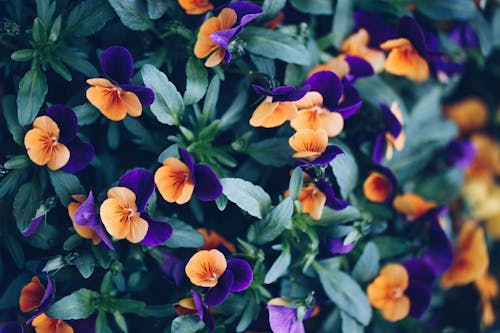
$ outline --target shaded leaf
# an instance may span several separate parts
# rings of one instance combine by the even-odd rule
[[[294,207],[292,198],[287,197],[275,207],[262,219],[253,224],[248,230],[247,239],[251,242],[261,245],[272,241],[279,236],[285,229],[289,227],[292,221],[291,217],[292,217]]]
[[[225,196],[243,210],[254,217],[261,218],[268,212],[271,205],[271,200],[269,196],[261,187],[239,178],[222,178],[220,181],[223,187],[223,192]]]
[[[18,118],[19,124],[23,126],[31,124],[37,115],[41,108],[48,90],[45,74],[36,68],[30,70],[24,75],[19,84],[19,89],[17,97],[17,102]]]
[[[147,10],[144,1],[140,0],[108,0],[111,5],[117,14],[120,18],[121,22],[126,26],[132,30],[141,31],[145,31],[153,27],[153,23],[147,15]]]

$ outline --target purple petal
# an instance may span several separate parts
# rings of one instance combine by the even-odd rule
[[[98,217],[98,224],[97,224],[92,227],[96,233],[101,239],[108,248],[112,250],[115,250],[113,245],[107,235],[102,224],[102,223]]]
[[[343,153],[342,149],[339,147],[335,145],[329,145],[326,149],[319,157],[312,161],[309,161],[305,160],[302,162],[300,162],[301,166],[323,166],[327,164],[333,160],[336,156]]]
[[[167,278],[171,281],[177,286],[179,286],[184,276],[184,271],[185,261],[173,255],[163,248],[158,248],[164,260],[160,265],[160,268]]]
[[[257,5],[250,2],[244,1],[237,1],[239,2],[234,2],[227,5],[227,8],[231,8],[236,12],[237,16],[237,24],[242,28],[248,24],[263,13],[263,9]]]
[[[23,231],[21,231],[21,234],[26,237],[33,235],[37,230],[39,228],[40,224],[44,219],[46,215],[47,214],[43,214],[43,215],[33,218],[30,223],[28,227]]]
[[[47,274],[46,273],[47,283],[44,294],[41,301],[37,311],[25,322],[29,324],[38,316],[46,311],[52,303],[53,301],[54,291],[54,287],[49,275]]]
[[[317,182],[316,181],[316,185],[320,190],[320,191],[324,193],[326,197],[326,201],[325,205],[334,210],[341,210],[349,206],[349,201],[340,199],[336,196],[334,191],[333,188],[330,183],[325,180],[321,180]]]
[[[91,190],[86,200],[76,209],[74,217],[75,224],[82,226],[92,227],[98,224],[96,212],[96,208],[94,200],[93,192]]]
[[[224,56],[224,60],[227,64],[228,63],[232,60],[232,55],[229,48],[229,44],[234,37],[241,31],[241,27],[237,27],[232,29],[216,31],[210,34],[210,39],[216,44],[223,48],[226,52]]]
[[[146,235],[144,239],[140,243],[146,246],[157,246],[162,244],[170,238],[173,232],[173,228],[168,222],[159,220],[152,217],[147,213],[143,212],[140,217],[144,218],[148,223],[148,230]]]
[[[338,112],[342,115],[344,119],[347,119],[354,115],[361,108],[362,102],[361,98],[358,92],[347,80],[343,80],[343,99],[341,103],[336,107],[330,109],[331,111]]]
[[[429,221],[431,221],[435,219],[439,219],[439,217],[448,213],[448,206],[438,206],[440,207],[433,208],[429,210],[424,214],[412,222],[412,224],[416,224],[415,225],[428,222]]]
[[[80,138],[76,137],[71,142],[66,145],[70,152],[70,156],[69,160],[62,170],[69,173],[75,173],[87,167],[91,162],[94,156],[94,148],[92,144],[82,141]]]
[[[386,134],[382,133],[377,136],[374,147],[372,155],[373,160],[376,164],[380,164],[384,158],[385,152],[386,143],[385,139],[385,135]]]
[[[465,64],[448,60],[444,57],[440,55],[436,56],[432,56],[430,65],[431,65],[433,71],[440,81],[446,83],[449,79],[455,75],[462,73],[465,69]]]
[[[480,42],[478,36],[474,30],[469,22],[465,21],[461,21],[456,23],[456,25],[453,29],[449,34],[449,38],[453,40],[456,43],[463,48],[473,48],[477,49],[480,48]]]
[[[388,40],[397,38],[397,36],[395,28],[388,24],[386,19],[382,16],[373,12],[361,11],[356,11],[354,15],[355,25],[354,31],[356,31],[362,28],[368,32],[370,36],[368,44],[370,48],[380,49],[380,44]]]
[[[310,90],[319,92],[323,98],[323,103],[327,108],[332,109],[337,107],[339,100],[343,93],[343,85],[341,80],[337,76],[337,75],[330,71],[320,71],[313,74],[307,79],[306,84],[310,85]]]
[[[134,93],[139,99],[142,106],[147,106],[151,105],[154,101],[155,96],[153,91],[149,88],[137,85],[123,84],[119,86],[127,91]]]
[[[189,291],[191,292],[193,299],[193,301],[197,310],[198,315],[201,321],[202,320],[203,321],[205,316],[204,315],[204,307],[203,302],[201,297],[196,291],[192,290]]]
[[[427,249],[422,256],[422,260],[430,266],[436,276],[443,274],[451,266],[453,259],[453,252],[451,243],[444,231],[440,225],[438,219],[431,220],[428,230],[429,240],[429,244]]]
[[[222,186],[220,182],[218,177],[212,169],[206,165],[202,164],[194,164],[194,175],[195,183],[194,194],[197,199],[201,201],[211,201],[217,199],[222,193]]]
[[[96,312],[89,317],[85,319],[75,320],[67,320],[66,322],[73,328],[74,332],[75,333],[95,333],[95,324],[97,316]]]
[[[381,108],[383,120],[385,126],[385,130],[391,134],[395,138],[399,136],[402,130],[402,125],[401,123],[387,105],[383,104],[380,105]]]
[[[235,292],[239,292],[244,290],[249,287],[253,279],[253,274],[251,266],[244,260],[240,259],[230,259],[227,264],[227,268],[232,272],[234,279],[233,283],[229,291]]]
[[[457,139],[450,142],[444,149],[444,153],[446,157],[452,164],[457,166],[464,170],[468,168],[473,161],[475,157],[477,152],[472,142],[466,139]]]
[[[358,78],[374,76],[374,70],[370,63],[363,59],[363,58],[355,56],[347,56],[345,59],[349,66],[349,76],[353,76],[352,81],[353,81]]]
[[[428,53],[424,34],[419,24],[412,18],[408,16],[403,16],[405,17],[400,18],[397,25],[397,30],[400,36],[407,39],[411,42],[413,46],[423,58],[428,59]]]
[[[185,149],[181,147],[179,147],[178,150],[180,157],[181,161],[185,163],[188,167],[190,170],[191,174],[194,174],[194,161],[190,153]]]
[[[305,330],[303,324],[297,320],[297,309],[289,307],[273,305],[268,305],[269,317],[269,321],[272,331],[278,333],[305,333]]]
[[[344,245],[344,238],[346,237],[340,237],[336,238],[329,238],[327,241],[328,250],[332,255],[343,254],[349,253],[354,247],[354,242],[352,242],[346,245]]]
[[[154,180],[154,176],[149,170],[142,168],[137,168],[127,172],[121,176],[118,182],[118,186],[126,187],[135,193],[136,197],[137,211],[141,212],[145,211],[147,203],[151,196],[155,188]]]
[[[24,333],[24,331],[23,327],[20,323],[16,322],[8,322],[0,329],[0,333]]]
[[[204,303],[208,306],[216,306],[222,303],[228,296],[230,292],[232,286],[234,282],[234,277],[231,271],[226,269],[226,270],[218,280],[217,285],[211,288],[208,292],[205,298]]]
[[[405,294],[410,298],[410,315],[416,318],[420,318],[430,305],[432,288],[435,278],[434,274],[431,267],[421,260],[415,259],[408,259],[403,264],[407,271],[409,276],[409,285],[405,292]]]
[[[296,101],[300,99],[310,90],[310,86],[306,85],[299,88],[295,88],[294,86],[280,86],[272,90],[269,90],[257,85],[253,84],[252,87],[258,95],[267,96],[273,96],[273,102],[279,102]]]
[[[59,137],[58,141],[63,144],[66,144],[71,141],[75,138],[78,130],[77,119],[75,112],[69,107],[61,104],[57,104],[50,107],[46,110],[46,115],[50,117],[57,125],[60,131]]]
[[[121,46],[111,46],[102,52],[100,59],[101,68],[108,77],[117,82],[121,84],[129,83],[134,71],[133,63],[133,59],[131,53],[125,48]]]

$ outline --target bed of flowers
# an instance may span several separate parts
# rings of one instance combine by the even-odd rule
[[[210,0],[3,0],[0,9],[0,333],[215,332],[346,332],[495,332],[499,269],[496,239],[500,239],[500,9],[495,1],[449,0]]]

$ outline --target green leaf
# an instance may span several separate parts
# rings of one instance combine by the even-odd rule
[[[247,89],[239,89],[237,95],[234,100],[224,114],[220,118],[220,129],[226,129],[239,121],[241,117],[242,113],[241,111],[245,108],[248,97],[248,93]]]
[[[11,59],[15,61],[31,61],[33,57],[33,50],[31,49],[21,49],[23,50],[18,50],[12,53],[11,55]]]
[[[37,115],[43,103],[48,90],[46,78],[44,74],[39,70],[35,68],[30,70],[24,75],[19,84],[19,89],[17,97],[18,120],[20,125],[24,126],[31,124]]]
[[[250,145],[246,148],[246,152],[254,159],[261,164],[265,165],[269,165],[277,167],[281,167],[291,163],[292,159],[293,150],[288,143],[288,138],[269,138]]]
[[[112,9],[109,4],[100,0],[85,0],[87,1],[82,1],[72,9],[67,18],[66,29],[65,33],[69,35],[80,37],[84,37],[92,35],[101,30],[108,21],[113,18],[114,14]]]
[[[333,40],[334,46],[338,49],[345,37],[351,32],[354,25],[353,16],[353,8],[354,2],[351,0],[337,0],[334,16],[332,28],[332,32],[334,33]],[[316,1],[308,1],[312,3]]]
[[[436,20],[447,20],[452,19],[463,20],[467,20],[471,19],[474,14],[476,8],[475,4],[471,1],[467,0],[455,0],[451,1],[447,0],[435,0],[431,1],[423,0],[414,1],[416,6],[420,12],[429,17]]]
[[[95,259],[93,255],[89,253],[85,252],[85,253],[78,254],[80,255],[74,260],[74,263],[76,267],[80,273],[85,279],[89,278],[92,274],[94,270],[95,266]]]
[[[8,286],[5,284],[3,284],[3,294],[0,300],[0,311],[2,311],[11,308],[18,308],[19,304],[19,298],[21,290],[31,279],[32,275],[24,274],[20,274],[11,281],[9,282]],[[2,283],[6,283],[6,281],[2,281]]]
[[[67,81],[71,81],[72,80],[72,76],[68,68],[58,59],[49,59],[48,61],[52,69],[64,79]]]
[[[83,74],[88,77],[97,77],[98,73],[94,65],[88,61],[85,53],[75,51],[69,48],[62,50],[58,53],[58,58],[62,60],[65,64],[74,70]]]
[[[4,168],[13,170],[18,169],[24,169],[30,166],[32,164],[31,163],[27,155],[18,155],[11,158],[7,161],[5,162],[3,166]]]
[[[403,112],[403,114],[407,113],[406,107],[404,102],[402,98],[395,92],[393,88],[384,81],[378,76],[374,76],[367,78],[363,78],[363,80],[357,80],[354,85],[359,92],[363,100],[369,103],[378,110],[381,103],[385,104],[389,106],[395,101],[396,101]]]
[[[208,86],[208,74],[206,69],[202,62],[194,57],[190,57],[187,63],[186,68],[186,90],[184,94],[184,104],[189,105],[194,104],[200,101],[204,96]]]
[[[419,194],[426,199],[435,201],[439,205],[447,204],[459,196],[462,188],[464,177],[463,169],[456,167],[447,170],[441,173],[434,174],[426,177],[422,180],[417,182],[415,193]]]
[[[251,215],[258,218],[262,218],[262,216],[266,215],[271,205],[271,200],[269,196],[261,187],[239,178],[222,178],[220,181],[223,187],[223,193],[230,201],[234,202],[237,206]]]
[[[273,18],[282,10],[286,3],[286,0],[264,0],[264,3],[262,4],[263,14],[258,17],[259,21],[264,21],[269,20]]]
[[[357,184],[358,178],[358,168],[356,163],[352,156],[345,152],[337,156],[330,162],[330,165],[340,188],[340,191],[343,198],[347,198],[351,193]]]
[[[384,259],[398,256],[406,252],[409,246],[408,242],[405,238],[389,236],[380,236],[372,239],[373,243],[377,246],[380,259]]]
[[[89,103],[85,103],[85,104],[80,105],[73,108],[76,114],[78,121],[78,125],[81,126],[93,124],[99,117],[101,113],[100,114],[99,110]]]
[[[289,195],[295,200],[297,200],[302,189],[303,185],[303,173],[301,168],[297,166],[294,170],[289,183]]]
[[[179,125],[185,108],[184,103],[180,94],[173,83],[168,80],[167,76],[152,65],[147,64],[141,69],[141,74],[145,85],[153,90],[155,94],[155,99],[153,103],[150,107],[152,112],[159,122],[170,125]]]
[[[202,113],[206,120],[211,119],[212,115],[215,115],[216,109],[216,105],[218,100],[220,87],[220,79],[216,76],[214,76],[211,81],[208,87],[203,106]]]
[[[376,276],[379,270],[379,260],[380,260],[377,246],[374,243],[370,242],[366,244],[366,245],[360,257],[356,263],[352,272],[352,276],[361,283],[364,283],[369,281]]]
[[[141,310],[145,308],[146,304],[143,302],[137,300],[129,299],[110,299],[109,302],[109,311],[111,312],[130,313],[134,313]]]
[[[28,175],[24,169],[17,169],[10,172],[5,176],[3,178],[0,183],[0,198],[18,191],[20,186],[24,182]]]
[[[345,311],[341,311],[340,313],[341,321],[341,325],[342,333],[363,333],[364,331],[364,327],[360,323],[347,313]]]
[[[54,21],[49,34],[49,41],[54,42],[56,42],[59,36],[61,29],[62,21],[62,17],[60,14]]]
[[[164,318],[170,317],[174,315],[175,313],[175,308],[171,305],[173,304],[167,304],[163,305],[148,305],[144,308],[143,309],[136,312],[135,314],[142,317]]]
[[[197,248],[203,246],[204,242],[203,236],[190,225],[181,221],[177,219],[169,218],[171,219],[165,219],[173,226],[173,233],[171,238],[164,243],[165,246],[172,248]]]
[[[86,192],[81,184],[79,180],[75,175],[61,171],[49,171],[49,177],[54,189],[62,204],[65,208],[72,200],[73,202],[72,195],[81,194],[86,194]]]
[[[197,315],[186,315],[182,316],[179,316],[174,319],[172,323],[171,330],[172,333],[194,333],[198,332],[204,328],[205,324],[201,321]]]
[[[56,9],[56,3],[50,0],[36,0],[36,4],[37,14],[41,21],[47,25],[50,24],[51,21]]]
[[[365,326],[369,324],[372,316],[372,309],[365,294],[357,283],[347,274],[337,269],[331,268],[327,269],[317,262],[313,262],[313,266],[319,277],[321,283],[327,295],[341,310],[345,312]]]
[[[38,183],[34,181],[23,184],[20,188],[14,199],[13,208],[13,214],[15,218],[18,229],[22,232],[26,230],[29,226],[32,220],[35,216],[36,210],[40,205],[43,199],[42,195],[43,191]]]
[[[264,282],[266,284],[272,283],[285,274],[291,262],[291,255],[290,251],[289,246],[285,243],[283,247],[282,252],[270,268],[265,277]]]
[[[500,47],[500,8],[497,7],[494,12],[492,19],[492,25],[491,30],[492,28],[493,42],[495,47],[498,48]]]
[[[106,312],[99,310],[98,313],[96,320],[95,329],[95,333],[113,333],[111,329],[108,326]]]
[[[276,30],[271,30],[258,27],[249,27],[244,29],[240,35],[240,39],[246,43],[245,48],[250,52],[272,59],[278,59],[290,63],[302,65],[309,65],[311,62],[311,57],[306,47],[299,42],[288,35]]]
[[[312,14],[317,15],[329,15],[333,13],[332,0],[291,0],[290,3],[298,10],[304,13]]]
[[[482,13],[479,9],[475,8],[474,15],[470,23],[474,29],[479,39],[481,52],[486,58],[490,54],[493,48],[494,36],[492,28]]]
[[[148,16],[152,19],[158,19],[162,17],[164,15],[168,8],[166,1],[162,0],[147,0],[147,2]]]
[[[6,122],[7,127],[9,131],[12,135],[15,142],[20,145],[24,146],[24,142],[25,131],[23,127],[19,124],[17,116],[16,101],[13,95],[7,95],[2,98],[2,112]]]
[[[291,225],[292,221],[291,217],[292,217],[294,207],[292,198],[288,197],[270,211],[263,219],[258,221],[251,226],[248,231],[247,238],[250,242],[260,245],[270,242],[277,238],[287,228]]]
[[[63,298],[53,304],[47,311],[47,315],[51,317],[65,320],[78,319],[87,319],[96,309],[96,304],[95,299],[100,295],[96,292],[88,289],[82,288]]]
[[[251,300],[250,301],[242,313],[243,313],[237,326],[236,329],[237,332],[243,332],[257,317],[260,312],[261,309],[259,304]]]
[[[11,235],[7,233],[4,237],[5,246],[6,246],[8,251],[16,266],[20,269],[24,268],[24,264],[25,258],[23,249],[19,241]]]
[[[154,27],[153,23],[147,15],[147,10],[144,1],[140,0],[108,0],[111,5],[119,17],[121,21],[124,25],[132,30],[139,31],[145,31]]]
[[[120,330],[125,333],[128,333],[128,327],[126,321],[124,317],[121,313],[117,312],[114,312],[113,315],[115,322]]]
[[[42,20],[38,17],[37,16],[34,20],[33,24],[32,33],[32,38],[35,43],[39,45],[47,43],[48,34],[47,29],[47,28]]]

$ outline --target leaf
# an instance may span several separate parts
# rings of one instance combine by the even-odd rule
[[[0,311],[2,311],[11,308],[17,308],[19,305],[19,298],[21,290],[31,279],[32,275],[24,274],[20,274],[9,282],[8,286],[6,285],[6,281],[2,281],[3,285],[3,294],[0,299]]]
[[[170,317],[174,315],[175,313],[175,308],[171,305],[173,304],[167,304],[163,305],[148,305],[144,308],[143,309],[136,312],[135,314],[142,317],[164,318]]]
[[[205,324],[201,321],[197,315],[186,315],[182,316],[179,316],[174,319],[172,323],[171,330],[172,333],[194,333],[198,332],[204,328]]]
[[[82,288],[63,298],[53,304],[46,312],[49,317],[66,320],[77,319],[87,319],[96,309],[96,304],[95,299],[100,295],[96,292],[88,289]]]
[[[289,183],[289,195],[295,200],[297,200],[302,189],[303,185],[303,173],[301,168],[300,167],[296,167],[293,172]]]
[[[389,236],[380,236],[372,239],[373,243],[377,246],[380,259],[384,259],[398,256],[406,252],[409,246],[408,242],[405,238]]]
[[[292,159],[293,150],[288,143],[288,138],[269,138],[252,144],[247,147],[246,152],[254,159],[261,164],[265,165],[269,165],[277,167],[281,167],[291,163]]]
[[[86,192],[79,180],[75,175],[61,171],[49,171],[49,177],[54,189],[62,204],[65,208],[69,203],[73,201],[72,195],[81,194],[86,194]]]
[[[491,26],[493,37],[493,42],[495,47],[498,48],[500,47],[500,8],[497,7],[494,12],[492,19],[492,28]]]
[[[370,242],[366,244],[366,245],[361,255],[356,263],[352,272],[352,277],[361,283],[364,283],[369,281],[376,276],[379,270],[379,260],[380,260],[377,246],[374,243]]]
[[[337,156],[330,162],[330,165],[334,174],[340,189],[341,194],[344,199],[348,197],[356,186],[358,179],[358,168],[356,163],[352,156],[345,152]]]
[[[357,321],[354,318],[344,311],[340,312],[341,321],[341,325],[342,333],[363,333],[364,331],[364,327]]]
[[[204,242],[203,236],[201,234],[188,224],[181,221],[177,219],[170,218],[166,220],[173,226],[173,233],[171,238],[164,243],[165,246],[172,248],[197,248],[203,246]]]
[[[36,182],[29,182],[22,185],[19,190],[14,199],[13,208],[13,214],[15,218],[18,229],[22,232],[26,230],[31,222],[31,221],[35,216],[36,211],[40,205],[43,199],[42,195],[43,191],[40,187]]]
[[[125,333],[128,333],[128,327],[126,321],[126,320],[122,314],[118,312],[114,312],[113,314],[113,318],[114,318],[116,324],[121,331]]]
[[[141,69],[141,74],[145,85],[153,90],[155,94],[155,99],[153,103],[150,107],[152,112],[159,122],[170,125],[179,125],[185,108],[184,103],[180,94],[173,83],[168,80],[167,76],[152,65],[147,64]]]
[[[19,84],[19,89],[17,97],[17,102],[18,118],[19,124],[23,126],[31,124],[37,115],[43,103],[48,90],[46,78],[43,72],[35,68],[30,70],[24,75]]]
[[[283,246],[282,252],[270,268],[265,277],[264,282],[266,284],[272,283],[285,274],[291,262],[291,255],[290,250],[288,246]]]
[[[347,35],[351,32],[354,25],[353,16],[353,0],[337,0],[333,21],[332,30],[334,34],[333,39],[333,45],[338,48]],[[309,1],[310,3],[314,3],[314,1]]]
[[[3,239],[5,243],[4,243],[7,248],[7,249],[17,268],[22,269],[24,266],[25,257],[23,249],[19,241],[11,235],[10,234],[6,234]]]
[[[250,324],[256,319],[260,311],[260,305],[252,300],[251,300],[242,312],[243,313],[237,326],[236,329],[237,332],[241,332],[245,331]]]
[[[355,82],[355,87],[361,95],[363,101],[370,103],[374,107],[378,109],[380,108],[380,104],[383,103],[390,107],[393,101],[396,101],[403,112],[403,114],[407,113],[406,107],[404,102],[402,98],[395,92],[393,88],[384,81],[378,76],[373,76],[368,78],[364,78]]]
[[[78,125],[81,126],[93,124],[99,117],[101,113],[100,114],[99,110],[89,103],[85,103],[85,104],[80,105],[73,108],[76,114],[78,121]]]
[[[278,59],[290,63],[302,65],[309,65],[311,61],[309,53],[306,47],[290,36],[276,30],[271,30],[258,27],[249,27],[244,29],[240,35],[240,39],[246,43],[245,48],[250,52],[272,59]]]
[[[489,23],[486,19],[483,14],[479,9],[475,8],[474,15],[470,23],[474,29],[479,39],[481,52],[486,58],[490,54],[493,48],[494,38],[493,30]]]
[[[220,79],[216,76],[214,76],[211,81],[208,87],[203,106],[202,113],[207,120],[211,118],[212,115],[215,115],[217,101],[218,101],[220,86]]]
[[[262,22],[264,22],[273,18],[282,10],[286,3],[286,0],[264,0],[264,3],[262,4],[263,14],[259,16],[258,20]]]
[[[312,14],[317,15],[329,15],[333,13],[332,0],[291,0],[290,3],[298,10],[304,13]]]
[[[168,8],[167,4],[165,0],[147,0],[147,4],[148,16],[152,19],[158,19],[162,17],[164,15]]]
[[[270,213],[264,217],[264,219],[258,221],[251,226],[248,231],[247,239],[251,242],[261,245],[272,241],[279,236],[285,229],[289,227],[292,222],[292,216],[294,207],[292,198],[288,197],[270,211]]]
[[[271,205],[271,200],[269,196],[261,187],[239,178],[223,178],[220,179],[223,189],[223,193],[230,201],[234,202],[237,206],[251,215],[258,218],[262,218],[268,212]]]
[[[332,302],[334,302],[341,310],[345,312],[365,326],[369,324],[372,316],[372,309],[365,294],[357,283],[347,274],[337,269],[331,268],[327,269],[317,262],[313,262],[313,266],[318,275],[325,292]]]
[[[204,96],[208,86],[208,74],[206,69],[202,62],[194,57],[190,57],[187,63],[186,68],[186,90],[184,94],[184,104],[189,105],[194,104],[200,101]]]
[[[121,21],[124,25],[132,30],[139,31],[145,31],[149,29],[153,28],[153,23],[147,15],[146,7],[144,1],[140,0],[108,0],[111,5],[119,17]]]
[[[95,259],[93,255],[89,253],[81,253],[74,261],[74,263],[76,267],[82,276],[86,279],[91,276],[94,270],[95,266]]]
[[[241,117],[242,111],[245,107],[248,99],[248,93],[246,89],[243,90],[239,89],[237,95],[234,100],[224,114],[220,118],[220,129],[226,129],[239,121]]]
[[[24,145],[24,141],[25,131],[23,127],[19,124],[17,116],[16,102],[13,95],[7,95],[2,97],[2,112],[6,122],[7,127],[9,131],[12,135],[13,139],[16,143],[20,145]]]
[[[452,19],[463,20],[467,20],[471,19],[474,14],[476,8],[475,4],[471,1],[467,0],[455,0],[451,1],[447,0],[435,0],[431,1],[423,0],[419,0],[415,2],[415,4],[419,11],[420,11],[425,15],[433,19],[438,20],[447,20]]]
[[[98,313],[96,320],[95,329],[95,333],[113,333],[109,327],[108,326],[106,312],[99,310]]]
[[[116,311],[122,313],[134,313],[141,310],[145,308],[146,304],[143,302],[137,300],[129,299],[113,299],[109,300],[109,308],[110,312],[114,312]]]
[[[105,2],[98,0],[85,0],[87,1],[82,1],[72,9],[67,18],[66,29],[65,33],[69,35],[80,37],[84,37],[92,35],[102,29],[109,20],[113,18],[114,14],[110,6]]]
[[[324,207],[322,215],[320,220],[315,222],[317,224],[327,226],[354,221],[360,218],[360,213],[356,207],[349,206],[339,211],[334,210],[327,207]]]
[[[457,167],[453,167],[441,173],[434,174],[426,177],[422,180],[418,181],[414,192],[419,194],[426,199],[435,201],[437,205],[443,205],[449,203],[460,195],[464,178],[463,170]]]

